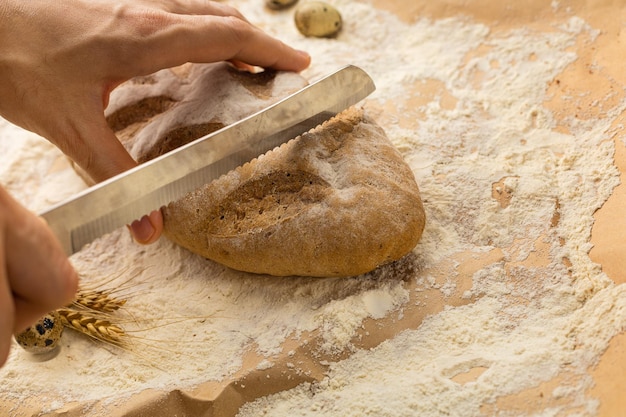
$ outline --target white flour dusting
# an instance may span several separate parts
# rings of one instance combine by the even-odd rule
[[[348,63],[360,66],[373,76],[378,88],[367,104],[414,171],[424,199],[427,227],[413,257],[360,278],[332,279],[260,277],[233,271],[191,254],[164,240],[146,248],[132,243],[125,229],[104,237],[71,259],[87,282],[104,282],[112,288],[132,277],[126,311],[138,321],[125,323],[129,329],[137,328],[136,353],[102,347],[67,331],[58,357],[39,364],[14,345],[8,363],[0,372],[2,398],[15,405],[32,396],[50,413],[70,402],[117,401],[145,389],[190,388],[202,382],[229,379],[241,368],[245,354],[252,349],[263,358],[255,369],[270,370],[286,339],[316,331],[321,355],[353,351],[347,359],[331,363],[326,378],[245,404],[240,416],[480,415],[483,405],[555,377],[565,369],[578,377],[548,395],[565,396],[586,415],[593,415],[597,404],[584,395],[591,382],[586,371],[626,321],[625,287],[615,286],[588,257],[592,217],[618,182],[618,171],[612,164],[611,123],[621,108],[599,120],[569,121],[567,133],[557,133],[553,114],[544,106],[548,84],[576,59],[576,41],[592,42],[598,34],[575,16],[546,34],[523,30],[493,34],[488,27],[466,19],[420,20],[410,25],[357,0],[333,1],[343,14],[344,28],[337,40],[301,38],[293,25],[290,13],[268,12],[259,0],[230,1],[252,21],[313,56],[313,66],[303,74],[311,80]],[[62,160],[58,151],[41,139],[1,121],[0,143],[3,148],[0,182],[30,209],[40,210],[84,187]],[[458,289],[465,303],[428,316],[418,328],[406,330],[368,351],[354,346],[366,319],[402,318],[429,305],[433,293],[448,301]],[[473,273],[470,287],[461,289],[458,254],[480,259],[495,253],[495,259]],[[476,368],[485,368],[478,378],[464,384],[453,378]],[[527,261],[544,247],[545,262],[535,265]],[[435,96],[428,96],[427,86],[437,85]],[[493,194],[510,196],[509,200],[496,199]],[[559,409],[550,409],[544,415],[556,415]]]

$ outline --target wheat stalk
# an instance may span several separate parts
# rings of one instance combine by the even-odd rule
[[[120,309],[126,303],[126,299],[117,299],[112,296],[113,291],[105,290],[97,290],[79,289],[76,297],[72,304],[57,310],[61,318],[61,321],[64,326],[99,341],[122,347],[127,346],[127,334],[121,327],[111,322],[110,318],[112,313]]]
[[[123,329],[107,320],[87,312],[74,310],[69,308],[57,309],[63,325],[88,336],[96,340],[109,343],[118,346],[126,346],[126,333]]]
[[[126,303],[126,299],[117,299],[112,296],[110,291],[102,290],[79,290],[74,304],[93,310],[101,312],[110,313],[119,309]]]

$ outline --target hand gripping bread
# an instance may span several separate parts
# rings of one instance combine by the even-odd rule
[[[399,153],[387,138],[383,130],[360,109],[351,108],[329,121],[185,196],[163,208],[166,236],[180,245],[198,254],[238,270],[281,276],[348,276],[361,274],[402,257],[413,249],[421,236],[425,218],[419,191],[412,172]],[[134,156],[140,161],[156,156],[147,150],[158,148],[168,133],[162,134],[148,146],[142,143],[142,131],[163,132],[183,130],[186,125],[208,123],[228,124],[252,113],[250,102],[255,102],[261,108],[267,106],[266,100],[283,98],[272,91],[281,80],[279,75],[250,95],[241,93],[242,77],[253,84],[255,76],[240,75],[229,77],[233,70],[217,65],[210,75],[221,77],[220,86],[231,94],[221,97],[228,104],[218,103],[218,107],[237,107],[232,103],[245,100],[248,113],[228,114],[233,120],[222,120],[209,112],[198,118],[188,110],[177,116],[167,115],[176,105],[145,123],[124,142],[128,148],[144,150]],[[204,102],[212,102],[209,94]]]

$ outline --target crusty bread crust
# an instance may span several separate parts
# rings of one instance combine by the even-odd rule
[[[425,219],[418,188],[411,170],[385,135],[382,129],[356,109],[351,109],[310,132],[268,153],[164,208],[166,233],[169,238],[194,252],[238,270],[275,275],[338,276],[358,275],[372,270],[380,265],[399,259],[413,249],[421,236]]]

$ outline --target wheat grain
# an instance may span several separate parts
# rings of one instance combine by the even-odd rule
[[[126,303],[126,299],[117,299],[113,297],[111,292],[106,290],[79,290],[74,304],[85,308],[102,312],[110,313],[119,309]]]
[[[127,345],[126,334],[122,328],[112,323],[109,320],[88,312],[74,310],[69,308],[57,309],[62,322],[66,327],[74,330],[93,338],[93,339],[123,347]]]

